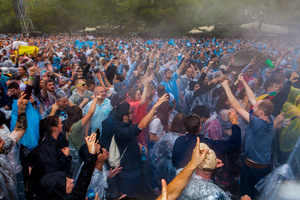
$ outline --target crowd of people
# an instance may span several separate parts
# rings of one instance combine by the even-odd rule
[[[107,37],[74,35],[46,35],[34,37],[28,37],[21,34],[0,35],[0,199],[155,199],[254,199],[259,197],[260,191],[254,186],[278,167],[286,162],[300,135],[300,81],[297,76],[300,72],[300,47],[291,42],[274,40],[254,41],[247,39],[184,38],[176,39],[146,39],[135,37]],[[255,66],[260,54],[266,54],[274,65]],[[244,58],[238,52],[251,47],[257,51],[257,56]],[[241,57],[249,63],[239,68],[233,66],[240,62]]]

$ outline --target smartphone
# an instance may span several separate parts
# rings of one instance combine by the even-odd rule
[[[99,140],[100,135],[100,131],[98,127],[95,132],[97,134],[96,136],[96,140],[95,143],[98,139]]]

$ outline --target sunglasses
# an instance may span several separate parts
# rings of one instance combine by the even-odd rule
[[[84,84],[79,84],[76,86],[86,86],[86,83],[82,83]]]
[[[81,71],[75,71],[78,73],[82,73],[84,71],[79,70]]]
[[[99,154],[103,154],[102,145],[100,141],[98,141],[99,146],[100,144],[100,150],[98,154],[97,152],[97,157]]]

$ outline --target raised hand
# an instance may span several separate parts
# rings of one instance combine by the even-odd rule
[[[223,88],[227,86],[229,86],[228,80],[226,80],[221,83],[221,84]]]
[[[244,78],[243,74],[239,74],[238,79],[238,81],[243,82],[245,81]]]
[[[205,159],[206,155],[208,152],[208,150],[206,149],[200,149],[200,139],[201,138],[197,137],[197,142],[195,147],[193,151],[192,157],[190,162],[192,166],[192,167],[196,169]]]
[[[160,97],[153,107],[155,109],[157,109],[163,102],[168,101],[169,97],[168,98],[168,93],[165,94],[161,97]]]
[[[108,178],[112,178],[121,172],[122,168],[123,167],[117,166],[116,168],[112,170],[112,168],[110,169],[108,174]]]
[[[228,113],[228,116],[230,120],[232,123],[232,124],[236,124],[237,126],[238,122],[238,116],[235,112],[235,111],[231,109]]]
[[[91,135],[85,138],[85,140],[87,144],[88,149],[90,154],[95,154],[97,150],[96,135],[97,135],[96,133],[92,133]]]
[[[24,94],[21,96],[22,97],[18,99],[17,104],[19,110],[24,111],[26,107],[27,103],[28,105],[28,100],[24,99],[26,96],[26,94]]]

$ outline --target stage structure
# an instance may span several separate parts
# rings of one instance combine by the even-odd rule
[[[13,1],[13,5],[16,17],[16,18],[20,20],[21,27],[22,31],[22,33],[29,35],[31,33],[35,33],[37,32],[35,27],[34,26],[30,17],[29,12],[28,4],[26,5],[25,6],[23,0],[11,0]]]

